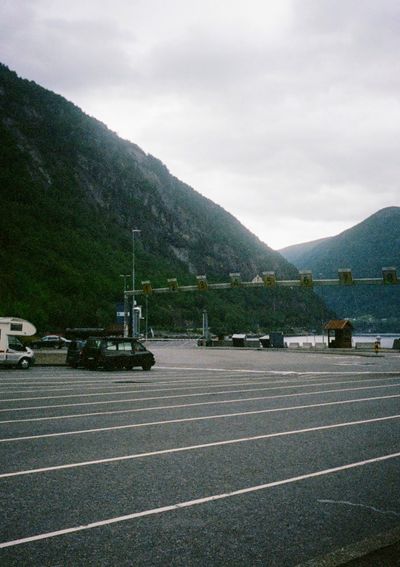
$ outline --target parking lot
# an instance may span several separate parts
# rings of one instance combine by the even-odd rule
[[[74,370],[66,367],[34,367],[27,371],[0,370],[1,531],[0,564],[9,566],[150,565],[244,565],[293,566],[329,557],[332,565],[362,554],[371,543],[400,533],[400,358],[397,352],[374,357],[268,351],[200,349],[189,343],[156,343],[150,347],[158,360],[151,372]]]

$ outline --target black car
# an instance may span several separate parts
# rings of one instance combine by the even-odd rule
[[[42,339],[32,341],[29,345],[32,349],[51,348],[56,348],[60,349],[69,345],[70,341],[63,337],[58,335],[50,335],[40,338]]]
[[[155,363],[154,355],[139,341],[133,338],[109,337],[89,337],[82,351],[82,363],[85,368],[93,369],[100,368],[110,370],[119,368],[131,369],[134,367],[141,367],[148,372]]]
[[[67,365],[73,368],[77,368],[83,365],[83,349],[86,344],[86,340],[78,339],[72,339],[69,345],[67,353],[66,362]]]

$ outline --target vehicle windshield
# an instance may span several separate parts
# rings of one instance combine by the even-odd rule
[[[9,348],[13,350],[20,351],[24,351],[25,349],[24,345],[21,342],[17,337],[12,335],[8,335]]]
[[[101,339],[89,339],[87,342],[87,347],[90,348],[97,348],[99,347],[101,343]]]

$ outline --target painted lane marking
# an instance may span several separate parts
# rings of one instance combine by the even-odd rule
[[[249,381],[243,382],[237,382],[233,384],[229,381],[224,381],[219,383],[207,384],[204,386],[200,385],[192,386],[184,386],[168,388],[169,387],[161,388],[157,388],[133,389],[132,386],[121,386],[121,387],[130,388],[125,391],[120,391],[100,392],[84,394],[81,393],[77,394],[72,394],[49,396],[42,396],[19,398],[5,398],[0,401],[3,403],[8,402],[52,399],[57,398],[74,398],[76,397],[81,398],[82,396],[87,397],[101,396],[122,395],[129,393],[142,393],[171,391],[182,390],[204,389],[205,387],[214,388],[225,386],[248,385]],[[252,382],[252,384],[265,384],[265,380],[260,382]],[[280,383],[276,381],[272,383]],[[141,383],[140,387],[144,387]]]
[[[261,396],[228,400],[217,400],[205,402],[200,402],[185,404],[178,404],[162,406],[156,406],[121,410],[103,411],[79,414],[73,414],[57,416],[38,417],[34,418],[17,419],[0,421],[0,425],[16,423],[46,421],[52,420],[71,419],[104,415],[111,415],[150,411],[172,409],[201,406],[212,405],[236,403],[244,403],[249,401],[272,400],[286,398],[297,397],[346,392],[375,389],[391,388],[400,386],[400,382],[395,384],[347,388],[327,390],[322,390],[314,392],[306,392],[267,396]]]
[[[176,374],[170,379],[166,377],[155,379],[152,381],[141,379],[139,374],[116,373],[101,380],[89,383],[80,381],[74,381],[72,377],[70,381],[66,382],[52,382],[48,384],[39,383],[21,384],[20,389],[9,389],[11,386],[15,388],[16,384],[8,384],[0,383],[0,392],[3,394],[47,391],[51,392],[75,390],[80,388],[89,390],[99,388],[123,388],[127,386],[119,382],[129,380],[133,385],[150,387],[162,385],[189,383],[197,384],[208,383],[215,383],[216,379],[204,376],[203,374],[198,376],[189,376],[176,377]],[[227,373],[218,375],[218,381],[225,380],[242,380],[246,377],[241,374],[236,376]],[[252,380],[254,378],[249,376],[247,378]],[[9,386],[9,388],[3,388],[4,385]],[[266,379],[272,376],[265,375]],[[259,373],[256,378],[260,378]],[[296,380],[293,377],[292,381]]]
[[[71,380],[73,385],[84,385],[103,384],[110,381],[109,375],[107,378],[95,380],[77,380],[76,376],[70,375],[63,375],[62,380],[54,377],[46,379],[34,380],[36,379],[29,378],[29,383],[27,380],[21,381],[14,380],[9,382],[5,381],[1,381],[0,386],[0,390],[5,386],[31,386],[29,387],[38,386],[67,385],[71,385]],[[118,376],[129,376],[125,373]],[[128,375],[132,378],[132,373]],[[64,381],[67,377],[69,379]]]
[[[16,383],[0,383],[0,392],[4,394],[46,391],[54,392],[55,391],[62,391],[75,390],[83,387],[88,384],[87,389],[93,389],[101,387],[108,388],[122,388],[128,386],[117,384],[122,380],[130,380],[138,385],[144,386],[143,382],[139,380],[135,382],[136,375],[123,373],[114,375],[112,379],[108,377],[103,380],[91,381],[79,381],[57,382],[52,382],[49,384],[38,382],[28,384],[29,388],[21,388],[16,390],[12,390],[2,387],[5,385],[15,387]],[[165,379],[154,382],[148,382],[149,387],[156,385],[185,384],[196,384],[215,383],[215,378],[206,378],[202,375],[189,377],[183,376],[178,378],[174,375],[174,379]],[[311,381],[318,378],[319,373],[313,373],[308,378],[308,373],[299,372],[271,371],[260,371],[257,375],[264,374],[266,378],[274,377],[278,375],[285,376],[293,376],[292,380],[287,380],[287,382],[295,382],[295,377],[307,378]],[[235,377],[227,373],[223,380],[238,380],[243,379],[243,375]],[[56,387],[61,384],[66,384],[70,387]],[[26,386],[26,381],[21,385]],[[41,386],[40,388],[35,386]]]
[[[399,375],[398,371],[360,371],[358,369],[353,371],[306,371],[262,370],[240,369],[218,368],[183,367],[156,366],[155,368],[162,369],[199,371],[208,370],[218,372],[235,372],[240,373],[244,372],[251,373],[277,374],[288,375],[308,375],[341,374],[395,374]]]
[[[97,433],[107,431],[138,428],[152,426],[209,420],[227,418],[279,412],[292,411],[302,409],[307,409],[344,404],[359,403],[378,400],[399,398],[400,394],[395,395],[339,401],[288,407],[289,408],[276,408],[243,412],[237,412],[228,414],[224,414],[167,420],[134,424],[89,429],[36,435],[10,438],[4,438],[0,439],[0,443],[6,443],[18,441],[31,440],[56,437],[76,435],[91,433]]]
[[[81,467],[111,463],[169,454],[171,454],[213,447],[230,445],[242,443],[288,436],[352,426],[368,424],[399,419],[400,414],[395,415],[350,422],[343,422],[329,425],[300,429],[240,438],[182,447],[161,450],[148,452],[94,460],[40,468],[0,474],[0,479],[55,471]]]
[[[389,510],[385,510],[379,509],[373,506],[360,503],[355,503],[348,501],[340,501],[325,499],[318,499],[317,502],[322,503],[328,504],[341,505],[353,507],[357,507],[365,509],[384,515],[392,515],[400,517],[400,512]]]
[[[199,371],[200,375],[190,376],[189,380],[184,376],[178,379],[168,380],[161,382],[157,381],[157,384],[163,383],[167,384],[177,382],[201,382],[214,381],[210,378],[203,379],[204,372],[219,372],[227,374],[226,378],[232,378],[231,373],[265,375],[266,377],[279,375],[286,376],[301,376],[309,374],[308,372],[288,371],[249,370],[236,369],[192,368],[171,368],[174,370],[192,370]],[[42,390],[65,390],[76,389],[73,385],[78,384],[83,385],[88,384],[88,388],[94,388],[98,386],[91,386],[91,384],[100,384],[106,387],[112,387],[104,383],[110,381],[109,375],[102,380],[75,380],[72,385],[69,381],[63,382],[48,378],[53,382],[44,382],[40,381],[33,384],[25,381],[17,382],[0,382],[0,392],[3,386],[11,386],[15,387],[16,383],[25,386],[33,386],[29,388],[10,391],[5,388],[4,393],[16,393]],[[125,372],[114,375],[116,378],[123,379],[129,378],[134,379],[140,375],[136,373],[134,374]],[[71,386],[68,388],[57,388],[61,384],[66,384]],[[47,388],[36,388],[35,385],[46,386],[50,386]],[[158,369],[171,369],[168,367],[155,367]],[[311,373],[311,378],[320,373]],[[70,374],[71,380],[77,375]],[[115,379],[113,379],[111,384],[115,384]],[[177,377],[173,373],[174,378]]]
[[[400,452],[369,459],[301,475],[250,487],[240,489],[228,492],[200,498],[152,509],[146,510],[82,525],[27,537],[0,543],[0,548],[6,548],[28,543],[52,538],[105,526],[172,511],[175,511],[232,497],[239,496],[277,487],[341,472],[348,470],[382,462],[400,457]]]
[[[211,369],[207,369],[213,372],[221,371],[231,373],[231,372],[244,373],[263,374],[267,377],[274,376],[295,376],[304,378],[308,377],[312,378],[315,376],[363,376],[368,375],[381,376],[385,376],[389,379],[391,375],[395,378],[400,376],[400,372],[385,372],[363,371],[346,372],[326,371],[306,372],[271,370],[243,370]],[[9,390],[5,389],[3,393],[10,394],[18,394],[28,392],[36,392],[42,390],[51,392],[76,390],[77,388],[73,387],[59,388],[55,387],[45,388],[37,388],[33,387],[28,389],[16,390]],[[193,382],[201,384],[209,381],[214,383],[214,380],[208,379],[203,380],[200,376],[198,380],[188,379],[183,378],[180,380],[169,380],[162,382],[156,384],[187,383]],[[126,386],[113,383],[109,385],[105,384],[104,381],[99,381],[99,386],[102,385],[105,388],[123,388]],[[127,374],[119,374],[117,379],[132,378],[137,375]],[[98,386],[88,386],[87,389],[96,389]],[[2,401],[15,401],[6,399]],[[149,383],[150,387],[155,383]],[[190,367],[184,370],[191,370]],[[32,399],[41,399],[39,398],[29,398]],[[53,396],[56,397],[64,397],[62,396]],[[22,399],[30,399],[28,398],[19,398]],[[225,377],[227,380],[229,377]],[[1,392],[1,383],[0,390]]]
[[[237,390],[217,392],[212,392],[153,397],[141,398],[136,398],[132,400],[111,400],[103,402],[84,402],[76,404],[64,404],[15,408],[1,408],[0,412],[17,411],[22,411],[28,409],[35,409],[61,407],[66,407],[82,405],[88,405],[108,403],[124,403],[127,401],[135,401],[184,397],[211,395],[249,391],[254,391],[280,389],[300,388],[312,386],[318,386],[339,384],[375,382],[380,379],[371,379],[337,381],[331,382],[308,383],[299,385],[295,383],[288,385]],[[191,387],[171,388],[164,388],[148,390],[129,390],[125,392],[105,392],[86,394],[85,397],[120,395],[124,395],[132,393],[145,393],[162,391],[182,390],[205,389],[200,386],[189,386]],[[17,398],[0,400],[3,403],[13,401],[23,401],[42,400],[59,398],[63,399],[68,398],[82,397],[81,393],[72,395],[54,396],[45,396],[25,398]],[[236,387],[242,385],[249,385],[248,382],[237,383],[233,384],[229,382],[206,386],[213,388],[225,386]],[[267,384],[285,384],[288,382],[274,381]],[[264,380],[263,382],[252,382],[252,385],[265,384]],[[388,378],[386,380],[393,380],[399,378],[398,377]]]

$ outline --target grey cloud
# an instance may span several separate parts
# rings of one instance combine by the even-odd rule
[[[329,225],[357,222],[384,205],[398,204],[400,117],[399,89],[400,5],[393,0],[351,0],[335,2],[328,0],[289,0],[273,3],[257,0],[251,3],[175,0],[114,0],[112,7],[106,0],[88,0],[80,5],[72,3],[67,15],[62,1],[37,0],[34,4],[8,3],[2,17],[0,47],[7,63],[20,73],[66,96],[167,163],[173,173],[261,231],[264,220],[278,232],[285,225],[289,234],[293,227],[310,226],[309,238],[325,236],[311,231],[324,230],[317,217]]]

